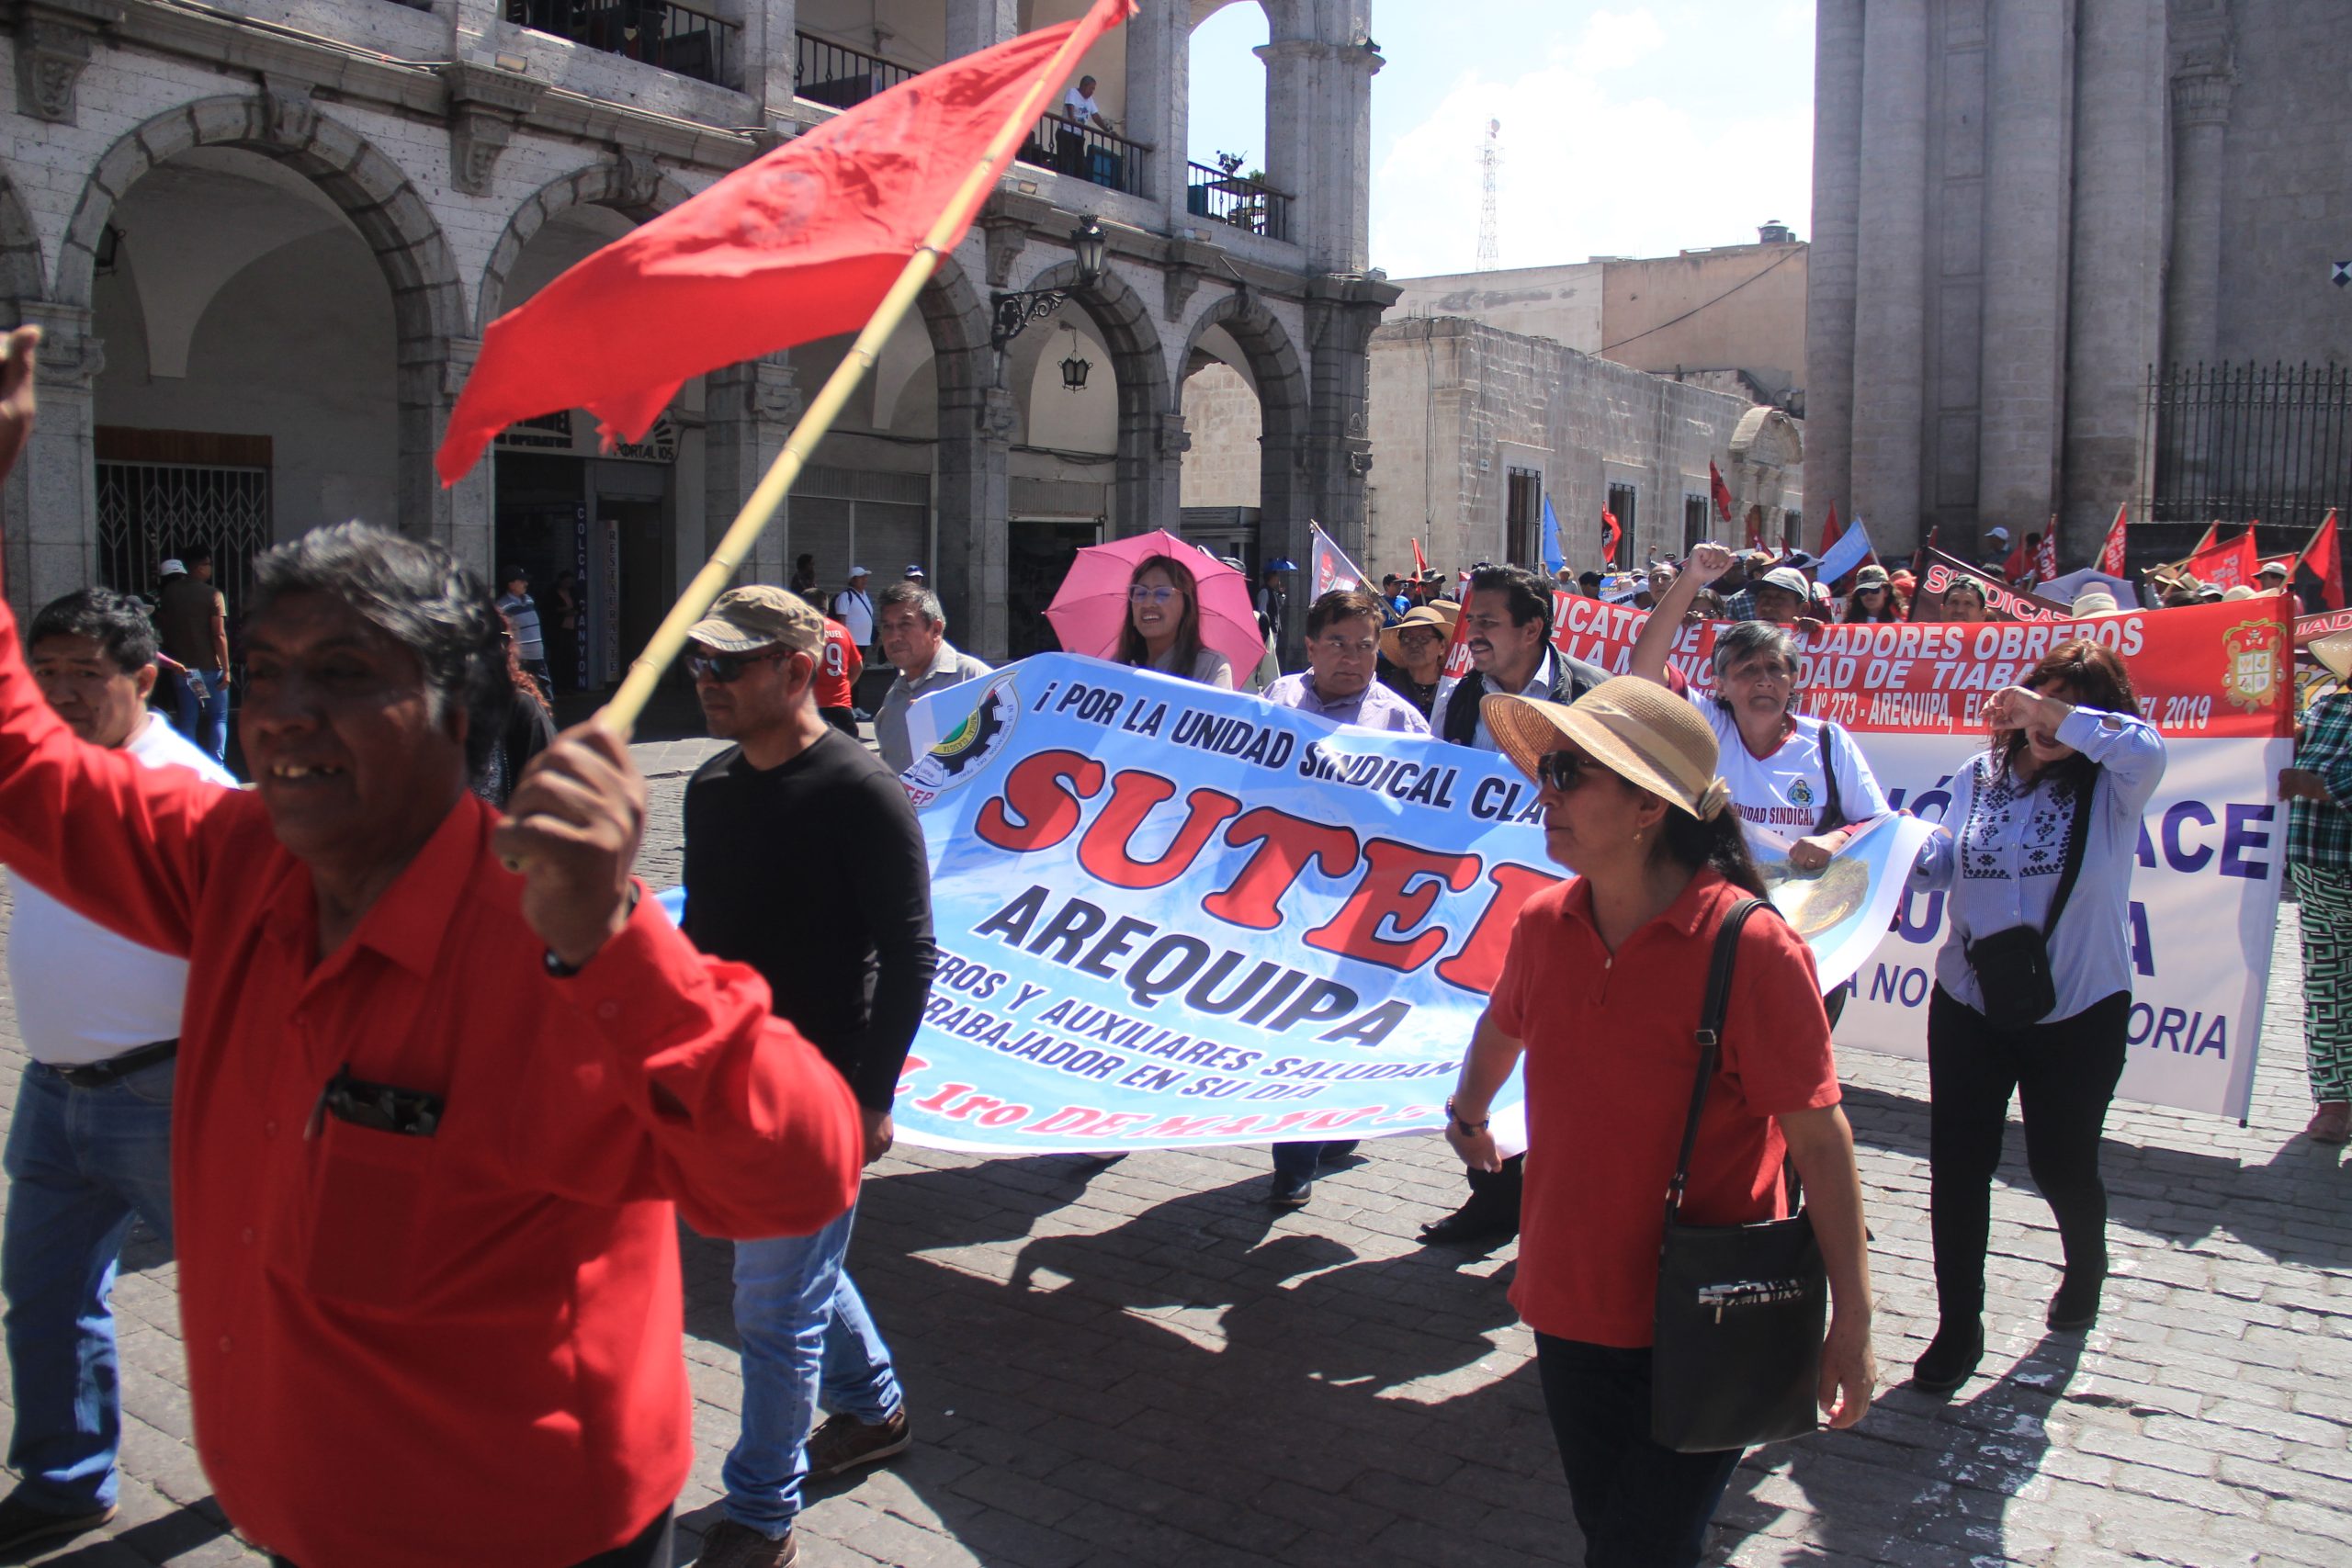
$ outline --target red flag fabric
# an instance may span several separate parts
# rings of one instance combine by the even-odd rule
[[[1604,547],[1604,564],[1614,566],[1623,531],[1619,521],[1611,512],[1604,508],[1601,516],[1606,536]]]
[[[1732,495],[1716,465],[1710,460],[1710,476],[1711,492],[1720,521],[1727,523],[1732,519],[1734,507]],[[1751,543],[1758,542],[1752,538]]]
[[[1841,532],[1834,502],[1829,504],[1823,525],[1819,546],[1816,555],[1826,557],[1840,536]]]
[[[520,420],[582,406],[598,417],[607,440],[639,438],[690,377],[817,339],[856,330],[865,322],[1001,130],[1050,108],[1045,73],[1067,40],[1080,51],[1132,11],[1131,0],[1098,0],[1085,15],[925,72],[824,122],[582,260],[490,326],[435,460],[444,484],[455,484],[501,430]],[[994,166],[1001,176],[1017,143]]]
[[[2252,525],[2230,540],[2211,544],[2188,558],[2186,569],[2199,581],[2226,588],[2241,585],[2255,587],[2259,563]]]
[[[2128,521],[2125,503],[2120,502],[2107,536],[2098,564],[2098,570],[2104,574],[2114,577],[2126,577],[2127,530]]]
[[[2025,543],[2021,539],[2012,549],[2003,562],[2002,574],[2007,583],[2013,587],[2022,582],[2031,570],[2032,558]]]
[[[1417,575],[1425,575],[1429,570],[1419,540],[1416,536],[1411,541],[1415,568]]]
[[[2349,608],[2335,511],[2332,509],[2301,554],[2294,578],[2308,612]]]
[[[2042,582],[2050,581],[2059,575],[2056,544],[2058,519],[2054,513],[2041,537],[2038,558],[2034,569],[2037,579]]]

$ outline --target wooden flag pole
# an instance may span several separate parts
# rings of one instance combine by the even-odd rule
[[[952,240],[967,229],[1024,134],[1043,112],[1045,99],[1076,67],[1082,28],[1074,28],[1023,99],[1019,112],[1001,130],[920,244],[841,363],[810,403],[778,457],[754,489],[705,565],[699,570],[629,668],[622,684],[593,721],[625,742],[664,672],[684,649],[689,629],[706,615],[773,518],[809,458],[933,273]]]

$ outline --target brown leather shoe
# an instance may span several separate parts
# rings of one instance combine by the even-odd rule
[[[115,1518],[117,1510],[112,1505],[67,1514],[45,1509],[29,1500],[21,1489],[0,1500],[0,1551],[15,1551],[40,1541],[63,1539],[99,1528]]]
[[[2312,1143],[2328,1145],[2342,1145],[2352,1140],[2352,1102],[2335,1100],[2321,1102],[2306,1129],[2306,1134]]]
[[[884,1461],[905,1451],[911,1444],[910,1425],[903,1404],[880,1424],[869,1424],[842,1414],[830,1416],[812,1436],[808,1443],[808,1483],[829,1480],[853,1469]]]
[[[706,1534],[703,1550],[695,1562],[698,1568],[790,1568],[797,1560],[797,1540],[790,1529],[782,1538],[773,1539],[733,1519],[722,1517]]]

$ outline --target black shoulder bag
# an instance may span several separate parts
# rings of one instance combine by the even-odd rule
[[[1792,1166],[1785,1168],[1792,1196],[1792,1217],[1747,1224],[1704,1226],[1681,1224],[1679,1213],[1706,1097],[1720,1057],[1720,1042],[1739,932],[1761,901],[1747,898],[1727,913],[1716,939],[1699,1030],[1700,1060],[1673,1182],[1667,1198],[1654,1318],[1652,1438],[1680,1453],[1723,1451],[1803,1435],[1817,1426],[1817,1392],[1827,1304],[1826,1273]]]
[[[2060,879],[2043,926],[2020,925],[1984,935],[1965,944],[1964,954],[1977,979],[1986,1020],[1999,1029],[2021,1029],[2038,1023],[2056,1009],[2055,985],[2048,944],[2078,877],[2085,855],[2096,783],[2086,784],[2075,798]]]

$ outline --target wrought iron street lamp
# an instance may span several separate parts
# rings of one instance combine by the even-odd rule
[[[1091,288],[1102,277],[1107,248],[1107,236],[1095,218],[1088,216],[1069,237],[1077,260],[1078,276],[1072,288],[1001,291],[992,294],[993,317],[992,345],[1001,356],[1010,343],[1030,323],[1050,318],[1066,303],[1071,292]],[[1069,373],[1065,361],[1066,386]]]

